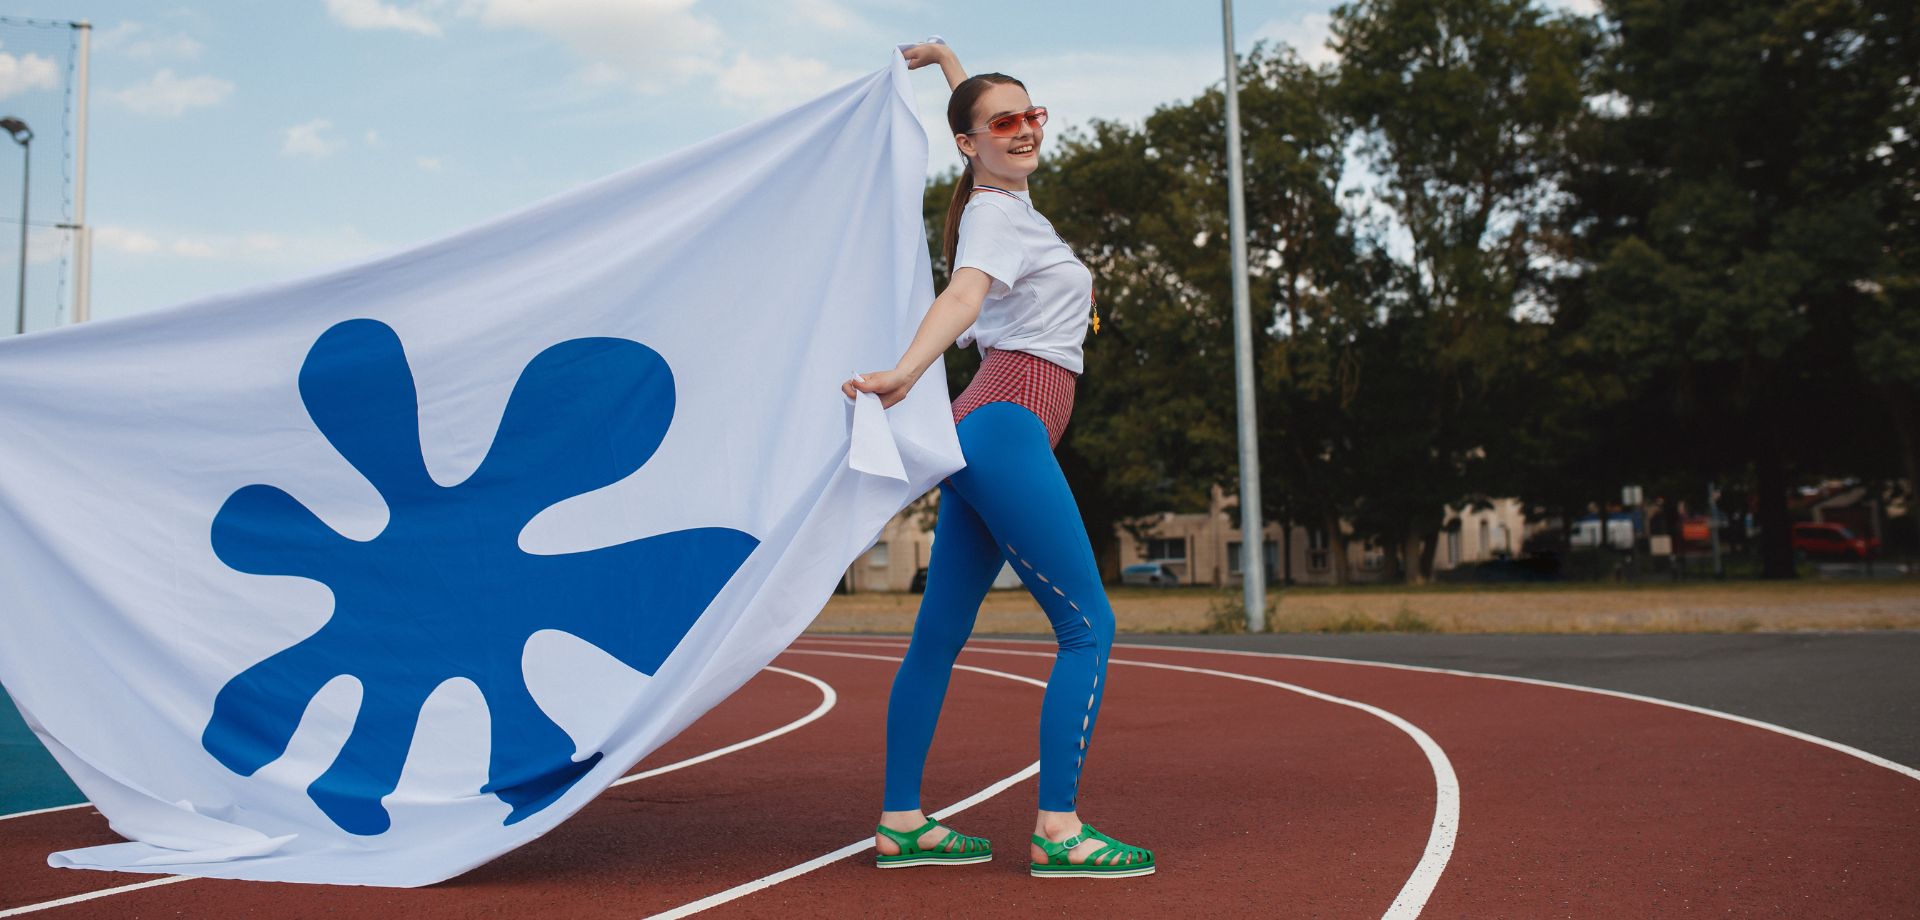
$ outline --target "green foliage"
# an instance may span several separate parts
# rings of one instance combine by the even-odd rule
[[[1370,294],[1383,318],[1358,330],[1368,372],[1351,405],[1357,436],[1343,465],[1356,479],[1355,529],[1386,548],[1391,566],[1429,576],[1444,509],[1505,488],[1508,432],[1537,408],[1541,323],[1517,316],[1537,280],[1535,266],[1550,242],[1539,221],[1542,204],[1550,199],[1566,133],[1581,104],[1581,78],[1595,40],[1586,20],[1548,17],[1527,3],[1510,0],[1367,0],[1335,8],[1332,43],[1342,56],[1333,95],[1341,117],[1354,126],[1362,156],[1381,181],[1371,190],[1407,240],[1405,255],[1385,256],[1386,275]],[[1373,246],[1390,250],[1387,234],[1376,229]],[[1418,564],[1402,555],[1419,551]]]
[[[1429,571],[1444,512],[1508,494],[1569,519],[1609,500],[1626,481],[1693,495],[1710,479],[1756,501],[1769,542],[1768,573],[1787,576],[1785,499],[1792,483],[1819,474],[1920,481],[1920,113],[1914,4],[1892,0],[1754,0],[1729,6],[1686,0],[1612,0],[1597,18],[1548,13],[1527,0],[1358,0],[1336,8],[1331,32],[1340,63],[1311,67],[1286,47],[1260,46],[1240,64],[1247,221],[1264,515],[1327,530],[1344,521],[1386,551],[1393,570],[1416,578]],[[1114,526],[1206,507],[1210,488],[1237,482],[1223,97],[1218,87],[1131,124],[1100,123],[1053,138],[1033,186],[1036,202],[1094,271],[1104,328],[1089,338],[1074,414],[1059,455],[1096,545],[1109,545]],[[926,212],[934,255],[949,196],[951,178],[929,184]],[[978,365],[972,353],[950,353],[946,372],[956,394]]]
[[[1571,193],[1559,220],[1583,273],[1563,289],[1558,337],[1569,364],[1608,383],[1588,411],[1612,436],[1585,449],[1618,451],[1636,479],[1690,467],[1697,480],[1751,474],[1757,487],[1767,575],[1791,578],[1786,489],[1795,476],[1840,469],[1872,474],[1885,469],[1894,452],[1885,431],[1911,421],[1889,416],[1863,385],[1862,373],[1911,392],[1914,380],[1898,368],[1917,339],[1909,316],[1896,309],[1903,271],[1889,255],[1889,209],[1912,214],[1911,195],[1899,205],[1892,130],[1901,111],[1912,114],[1913,17],[1910,5],[1794,0],[1712,7],[1667,0],[1628,0],[1607,7],[1614,24],[1592,90],[1618,101],[1582,116],[1564,182]]]

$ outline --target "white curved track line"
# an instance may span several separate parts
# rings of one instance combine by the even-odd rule
[[[51,901],[8,909],[0,910],[0,919],[69,905],[114,895],[186,881],[197,877],[191,876],[168,876],[124,886],[98,890]]]
[[[726,903],[810,872],[873,847],[874,840],[866,838],[804,862],[706,897],[651,916],[645,920],[676,920]],[[930,814],[931,819],[941,820],[964,811],[1037,774],[1040,764],[1036,761],[1016,773],[995,782],[969,797]],[[900,657],[846,652],[788,648],[784,654],[800,654],[899,662]],[[955,664],[956,669],[1009,679],[1045,688],[1045,682],[1020,675],[972,666]]]
[[[796,720],[757,736],[693,757],[623,777],[609,784],[609,788],[672,772],[751,747],[796,730],[819,719],[836,706],[838,697],[834,689],[827,683],[813,676],[796,671],[769,665],[764,670],[795,677],[813,684],[822,694],[822,701],[814,710]]]
[[[750,747],[795,730],[823,716],[837,704],[837,695],[830,685],[810,675],[769,665],[763,669],[802,679],[812,684],[822,692],[823,700],[819,707],[797,720],[753,738],[691,758],[620,778],[609,785],[609,788],[684,768]],[[73,804],[0,815],[0,821],[87,807],[91,802]]]
[[[820,718],[837,705],[838,695],[829,684],[811,675],[770,665],[763,669],[797,678],[812,684],[822,692],[822,702],[811,712],[787,724],[746,740],[693,757],[624,777],[610,784],[608,788],[682,769],[751,747],[796,730]],[[187,875],[174,875],[118,887],[98,890],[51,901],[0,910],[0,919],[41,911],[95,899],[200,878]],[[73,805],[20,813],[0,817],[18,817],[82,807],[91,803]]]
[[[1411,920],[1419,915],[1449,861],[1460,822],[1460,789],[1457,776],[1442,748],[1425,732],[1402,717],[1378,707],[1273,679],[1233,672],[1114,657],[1110,651],[1108,663],[1191,673],[1246,681],[1281,688],[1313,698],[1357,709],[1388,722],[1410,737],[1427,757],[1436,785],[1436,806],[1428,840],[1422,856],[1385,914],[1382,920]],[[1032,657],[1053,658],[1053,653],[977,647],[969,645],[964,651]],[[878,645],[861,641],[860,646]]]
[[[1776,733],[1845,754],[1920,781],[1920,770],[1842,743],[1779,725],[1740,715],[1689,704],[1627,692],[1534,678],[1378,661],[1298,654],[1139,643],[1123,643],[1114,647],[1326,662],[1489,679],[1578,691],[1656,705],[1726,720]],[[1052,644],[1050,640],[1010,639],[987,639],[982,641],[1029,644]],[[859,640],[851,644],[870,645],[890,641],[879,637],[851,637]],[[840,641],[808,636],[816,641]]]

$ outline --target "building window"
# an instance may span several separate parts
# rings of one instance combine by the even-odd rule
[[[888,542],[882,541],[876,543],[868,554],[869,566],[873,568],[886,568],[889,564]]]
[[[1328,549],[1328,534],[1324,529],[1316,528],[1307,528],[1308,548],[1312,550],[1324,551]]]
[[[1178,561],[1186,559],[1186,542],[1184,538],[1162,539],[1147,539],[1143,552],[1146,560],[1171,560]]]
[[[1489,522],[1483,518],[1478,522],[1479,535],[1478,558],[1489,558],[1491,554],[1491,545],[1489,537]]]
[[[1376,571],[1383,567],[1384,559],[1384,551],[1378,547],[1368,546],[1364,550],[1362,564],[1363,570]]]
[[[1454,530],[1446,532],[1447,559],[1449,566],[1454,566],[1459,564],[1461,560],[1461,542],[1459,530]]]
[[[1228,570],[1229,575],[1239,575],[1242,569],[1241,556],[1241,543],[1237,541],[1228,541],[1227,548]],[[1267,540],[1262,542],[1265,557],[1265,568],[1270,580],[1278,565],[1278,545],[1276,541]]]
[[[1308,559],[1309,571],[1315,573],[1325,573],[1329,567],[1329,553],[1325,550],[1313,550],[1308,553]]]

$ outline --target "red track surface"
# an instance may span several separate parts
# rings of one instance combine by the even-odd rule
[[[952,826],[996,841],[996,860],[983,866],[877,871],[865,852],[710,909],[703,917],[1010,915],[1071,908],[1088,916],[1383,917],[1428,851],[1437,805],[1435,768],[1409,734],[1378,715],[1267,684],[1124,664],[1154,662],[1240,673],[1293,684],[1390,711],[1432,737],[1459,780],[1459,828],[1421,913],[1425,917],[1914,917],[1920,897],[1920,781],[1838,751],[1726,719],[1598,694],[1498,680],[1331,662],[1119,647],[1082,789],[1082,814],[1113,835],[1157,850],[1160,874],[1131,880],[1039,880],[1025,874],[1035,786],[1030,778],[950,819]],[[548,836],[456,880],[421,890],[338,888],[195,879],[34,912],[33,917],[236,916],[357,916],[396,911],[419,917],[638,917],[672,909],[866,839],[879,802],[885,699],[894,663],[818,652],[898,656],[899,642],[806,639],[775,663],[823,679],[840,693],[836,708],[801,730],[714,760],[612,789]],[[1039,689],[1007,678],[959,670],[929,761],[925,805],[937,810],[1022,770],[1034,758]],[[46,868],[47,852],[117,839],[88,808],[0,821],[0,911],[139,882],[147,877]],[[792,677],[764,673],[639,768],[677,761],[795,720],[820,703],[819,691]],[[1045,680],[1044,646],[980,641],[962,663]]]

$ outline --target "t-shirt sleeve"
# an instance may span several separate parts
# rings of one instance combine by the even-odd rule
[[[1012,218],[999,208],[986,202],[963,211],[953,268],[973,267],[989,275],[993,281],[989,292],[994,296],[1003,296],[1022,275],[1025,267],[1025,254]]]

